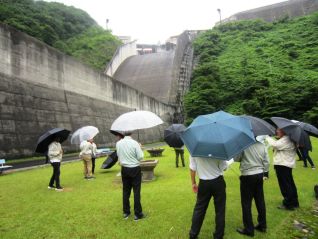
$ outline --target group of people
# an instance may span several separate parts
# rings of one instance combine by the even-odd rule
[[[240,169],[241,173],[240,180],[240,187],[243,227],[236,229],[238,233],[246,236],[253,237],[256,230],[265,234],[267,229],[266,212],[266,206],[264,196],[263,183],[269,176],[269,162],[268,152],[265,144],[258,141],[250,146],[234,159],[234,161],[240,162]],[[192,186],[193,191],[197,194],[197,199],[193,213],[191,229],[189,234],[191,239],[197,238],[199,234],[210,200],[213,196],[215,209],[215,227],[214,238],[217,239],[223,238],[224,234],[225,224],[226,186],[223,176],[223,171],[227,169],[228,165],[225,161],[215,159],[213,160],[197,157],[190,157],[190,167]],[[277,140],[267,136],[265,140],[269,146],[273,147],[273,162],[277,177],[281,193],[283,197],[282,204],[277,207],[278,209],[289,210],[293,210],[299,207],[297,189],[293,178],[292,171],[296,165],[295,159],[297,147],[285,133],[280,128],[276,132]],[[253,199],[254,199],[258,214],[256,226],[253,222],[251,208]],[[200,179],[199,184],[196,183],[195,177],[196,173]]]
[[[234,161],[239,162],[241,174],[240,179],[240,189],[243,227],[237,229],[237,233],[248,236],[253,237],[256,230],[265,234],[267,229],[266,212],[266,206],[263,187],[263,181],[269,178],[269,167],[270,163],[268,155],[267,145],[273,148],[273,162],[277,177],[281,193],[283,197],[282,203],[277,209],[292,210],[299,207],[297,189],[293,178],[292,171],[296,165],[295,159],[297,147],[285,133],[280,129],[276,129],[277,140],[268,136],[265,138],[266,144],[257,138],[257,141],[246,149],[239,155],[234,158]],[[193,212],[191,228],[189,234],[190,239],[193,239],[198,237],[211,198],[214,198],[215,216],[215,230],[213,235],[214,239],[220,239],[224,237],[225,223],[226,193],[226,184],[222,173],[227,169],[229,165],[227,161],[215,159],[209,159],[190,156],[190,175],[193,192],[197,194],[196,203]],[[129,199],[132,189],[134,194],[134,220],[139,220],[145,217],[142,209],[140,197],[141,185],[142,177],[141,173],[140,162],[144,156],[143,152],[139,143],[132,138],[130,132],[127,132],[122,135],[118,135],[118,140],[116,144],[116,150],[121,168],[121,172],[123,187],[123,218],[128,219],[131,214],[130,203]],[[57,139],[49,145],[48,153],[53,169],[53,174],[49,184],[49,188],[53,188],[54,180],[56,184],[56,190],[62,190],[59,182],[60,164],[63,152]],[[86,180],[92,177],[92,157],[96,152],[96,147],[91,139],[83,142],[80,146],[81,150],[80,156],[83,160],[84,164],[84,173]],[[258,212],[257,225],[254,226],[251,209],[253,199]],[[184,154],[183,149],[176,149],[176,167],[178,167],[178,156],[180,155],[184,167]],[[199,179],[199,182],[196,181],[196,175]]]
[[[63,191],[63,187],[60,184],[60,167],[63,155],[63,150],[60,143],[60,138],[56,137],[53,141],[48,147],[48,151],[46,155],[53,168],[53,173],[50,180],[48,188],[50,189],[54,189],[57,191]],[[88,140],[84,140],[80,145],[80,152],[79,157],[82,159],[84,167],[84,178],[88,180],[94,179],[95,163],[97,148],[96,144],[94,142],[92,138]]]

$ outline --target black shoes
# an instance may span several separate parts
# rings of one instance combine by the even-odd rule
[[[250,237],[254,237],[254,233],[248,232],[244,229],[239,228],[236,230],[239,234],[249,236]]]
[[[130,213],[124,213],[123,215],[123,219],[128,219],[130,215]]]
[[[253,228],[256,230],[263,233],[266,233],[266,227],[263,227],[259,225],[257,225]]]
[[[139,216],[135,215],[134,220],[134,221],[138,221],[145,218],[145,216],[142,212]]]

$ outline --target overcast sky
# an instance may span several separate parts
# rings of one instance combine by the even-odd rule
[[[283,1],[284,0],[162,0],[158,1],[150,0],[53,0],[59,2],[82,9],[87,12],[100,25],[105,28],[106,26],[106,19],[109,19],[109,27],[115,35],[121,35],[130,36],[134,39],[137,39],[139,43],[163,43],[170,36],[179,34],[186,30],[199,30],[212,28],[219,19],[219,15],[217,9],[221,9],[222,18],[228,17],[238,12]]]

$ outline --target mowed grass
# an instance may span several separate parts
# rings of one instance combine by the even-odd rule
[[[187,238],[196,197],[191,188],[188,165],[188,154],[186,154],[187,168],[175,168],[174,151],[166,146],[163,157],[158,158],[159,162],[155,170],[156,180],[142,184],[142,205],[147,218],[136,223],[131,217],[127,220],[122,220],[122,187],[119,178],[115,175],[121,170],[118,165],[109,170],[103,170],[99,168],[104,158],[97,159],[96,180],[87,181],[83,179],[81,162],[77,162],[61,165],[61,183],[65,188],[64,192],[49,191],[47,188],[52,169],[48,167],[0,176],[0,216],[0,238],[123,238]],[[292,212],[279,210],[275,208],[281,203],[282,198],[278,186],[276,176],[271,166],[270,179],[264,183],[267,210],[268,230],[266,234],[256,233],[256,238],[296,238],[297,231],[293,227],[292,223],[306,211],[311,211],[315,201],[313,187],[318,181],[318,170],[307,169],[302,167],[302,163],[298,162],[297,167],[294,171],[294,176],[298,190],[301,209]],[[236,228],[242,226],[239,186],[239,164],[235,163],[225,174],[225,178],[227,186],[226,223],[225,239],[246,238],[235,233]],[[214,227],[214,207],[211,201],[199,238],[211,238]],[[318,141],[314,139],[313,144],[315,150],[311,155],[318,167]],[[310,214],[306,217],[312,225],[318,226],[317,217]],[[256,213],[255,206],[253,206],[254,221],[256,222]],[[146,152],[146,159],[150,158]],[[131,202],[133,207],[133,198]]]

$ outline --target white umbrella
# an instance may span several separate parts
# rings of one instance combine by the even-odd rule
[[[80,144],[82,141],[94,138],[99,132],[98,128],[93,126],[86,126],[82,127],[77,130],[72,134],[71,141],[72,144]]]
[[[125,113],[119,116],[113,123],[110,130],[120,132],[125,132],[132,131],[140,129],[144,129],[149,128],[162,124],[163,122],[157,115],[149,111],[133,111],[131,112]]]

